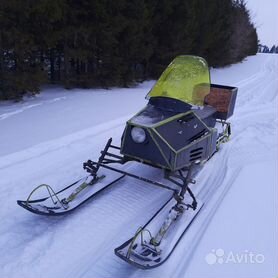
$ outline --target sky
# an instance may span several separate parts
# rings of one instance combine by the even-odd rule
[[[269,46],[270,48],[273,44],[278,45],[278,0],[246,0],[247,7],[250,11],[251,17],[254,24],[257,29],[258,36],[261,44]]]

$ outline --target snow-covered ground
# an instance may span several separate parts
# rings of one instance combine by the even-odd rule
[[[38,96],[19,103],[0,102],[0,278],[45,278],[152,277],[223,278],[247,278],[278,277],[277,180],[278,72],[278,55],[262,54],[248,58],[245,62],[222,69],[211,69],[212,82],[240,87],[234,115],[230,120],[232,124],[232,138],[205,166],[197,177],[197,184],[203,188],[198,197],[208,198],[200,213],[168,261],[158,268],[147,271],[139,270],[127,264],[114,255],[113,250],[134,234],[138,227],[146,222],[169,196],[168,192],[128,179],[124,180],[94,200],[68,216],[42,217],[29,213],[16,205],[16,199],[25,199],[36,184],[47,183],[58,189],[85,175],[81,163],[89,158],[96,159],[108,138],[113,137],[115,143],[119,143],[125,122],[146,103],[145,96],[154,82],[146,82],[132,89],[90,90],[77,90],[68,91],[58,88],[47,88]],[[139,173],[146,172],[155,178],[157,171],[133,164],[133,168]],[[203,193],[211,188],[216,188],[211,195]]]

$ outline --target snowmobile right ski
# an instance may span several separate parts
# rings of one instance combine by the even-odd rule
[[[115,254],[122,259],[130,264],[142,269],[148,269],[157,267],[162,264],[168,259],[196,216],[199,212],[203,205],[201,201],[197,199],[197,207],[194,209],[184,203],[177,203],[174,197],[161,207],[158,211],[147,223],[144,227],[139,228],[133,237],[115,249]]]
[[[194,169],[199,163],[198,161],[194,161],[187,170],[186,176],[180,171],[180,176],[175,175],[166,177],[169,180],[181,186],[181,191],[174,193],[172,198],[163,206],[157,212],[144,226],[139,228],[133,237],[114,250],[115,254],[125,261],[139,268],[145,269],[154,268],[162,264],[167,260],[190,225],[195,217],[203,206],[203,201],[195,199],[195,196],[189,187],[190,183],[195,184],[195,180],[192,179]],[[173,178],[179,178],[182,182],[181,184]]]

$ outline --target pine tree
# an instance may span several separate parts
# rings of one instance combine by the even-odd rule
[[[232,36],[230,44],[230,57],[229,63],[237,62],[243,60],[247,56],[256,54],[258,46],[258,39],[256,30],[252,23],[250,18],[249,11],[247,10],[245,2],[242,0],[237,0],[233,2],[232,25]]]
[[[32,94],[38,93],[41,83],[46,81],[44,73],[42,69],[40,60],[38,56],[38,48],[36,44],[34,35],[30,31],[32,23],[31,16],[31,12],[34,5],[34,2],[30,0],[24,2],[19,2],[15,0],[5,2],[1,2],[1,16],[0,20],[1,30],[1,62],[1,85],[0,89],[1,93],[1,98],[8,99],[19,99],[27,92],[34,93]]]
[[[270,53],[275,53],[276,47],[277,46],[273,45],[270,50]]]

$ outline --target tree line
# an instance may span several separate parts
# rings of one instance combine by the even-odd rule
[[[278,46],[274,45],[270,48],[266,45],[259,44],[258,47],[258,52],[261,53],[278,53]]]
[[[243,0],[89,0],[8,0],[0,0],[0,99],[19,99],[26,93],[39,93],[41,84],[51,83],[60,84],[67,88],[77,87],[88,88],[95,87],[128,86],[144,80],[158,77],[169,62],[177,55],[186,54],[198,55],[206,58],[210,66],[220,67],[243,60],[248,55],[256,54],[258,41],[256,30],[250,19],[250,15]]]

